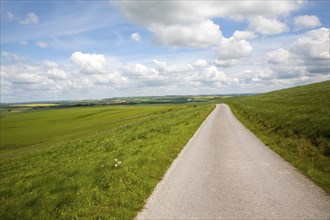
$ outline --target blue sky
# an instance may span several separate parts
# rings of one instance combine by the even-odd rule
[[[17,102],[76,99],[99,99],[118,96],[189,94],[212,94],[262,92],[315,82],[329,79],[329,1],[303,1],[299,0],[273,1],[46,1],[10,1],[0,1],[1,7],[1,102]]]

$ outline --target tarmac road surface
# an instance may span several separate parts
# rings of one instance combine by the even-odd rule
[[[204,122],[171,166],[148,200],[144,210],[138,214],[137,219],[330,219],[330,196],[311,181],[300,173],[288,163],[262,143],[258,138],[243,126],[233,115],[229,107],[220,103]]]

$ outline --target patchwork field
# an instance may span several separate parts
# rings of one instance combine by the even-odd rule
[[[205,105],[153,106],[76,108],[49,110],[30,110],[16,113],[6,112],[2,115],[1,124],[2,133],[1,150],[0,192],[0,219],[132,219],[143,206],[144,202],[174,159],[192,136],[196,130],[212,110],[215,105]]]
[[[318,184],[330,193],[330,81],[329,81],[267,93],[254,96],[230,98],[225,101],[229,104],[237,118],[241,121],[266,144]]]

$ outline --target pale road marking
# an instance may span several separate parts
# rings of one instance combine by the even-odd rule
[[[330,219],[330,199],[329,195],[300,173],[293,167],[261,142],[258,138],[244,127],[233,115],[229,107],[224,104],[219,104],[203,123],[193,137],[173,163],[148,200],[143,210],[138,214],[137,219]]]

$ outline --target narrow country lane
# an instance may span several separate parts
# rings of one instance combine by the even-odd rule
[[[229,107],[224,104],[219,104],[202,125],[172,165],[149,199],[143,211],[138,215],[136,219],[330,219],[330,199],[329,195],[304,176],[261,142],[258,138],[244,127],[233,115]]]

